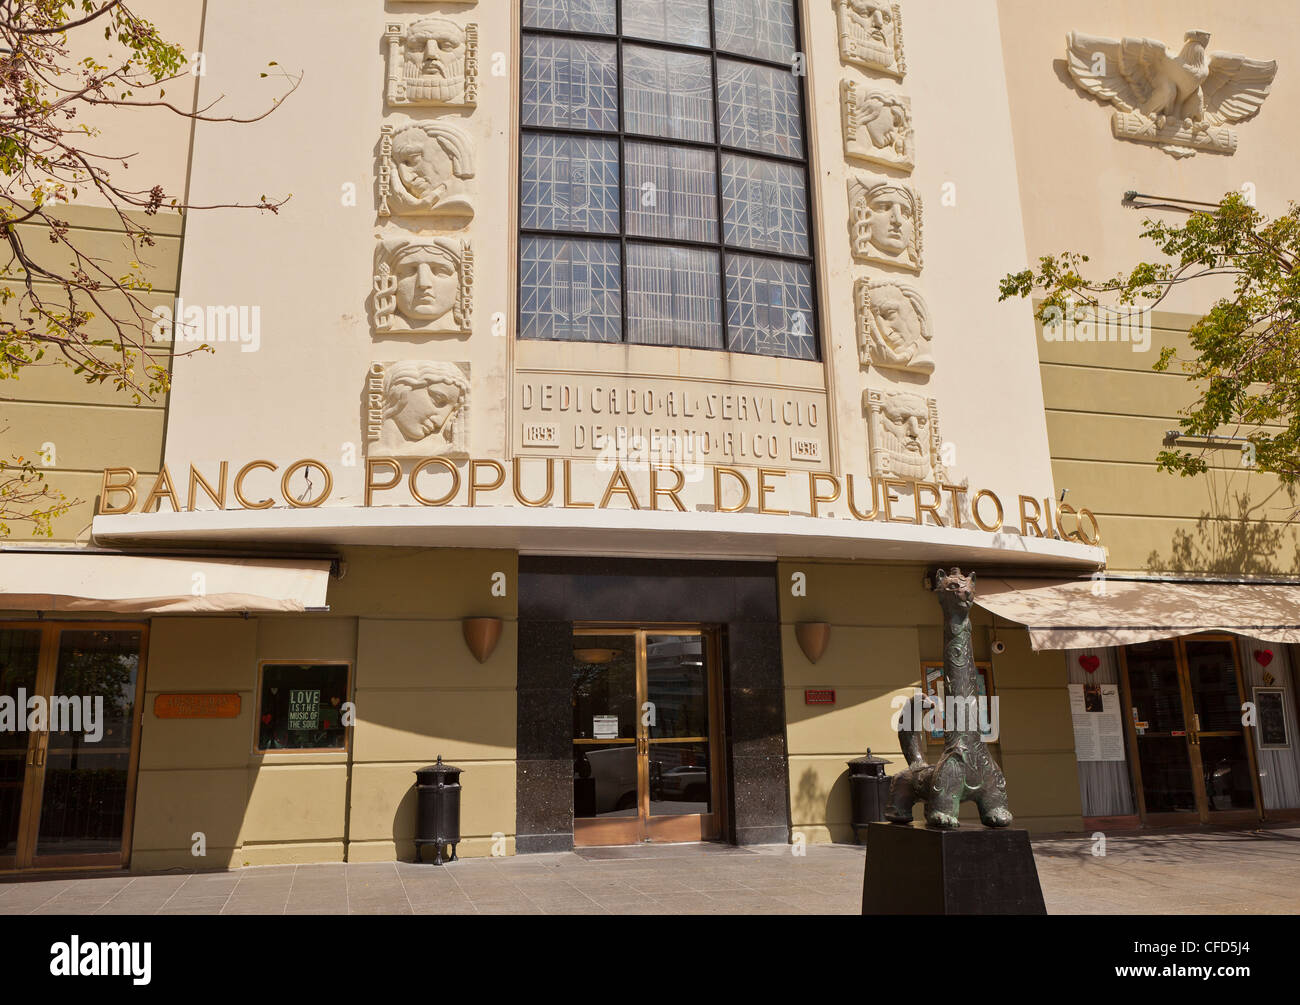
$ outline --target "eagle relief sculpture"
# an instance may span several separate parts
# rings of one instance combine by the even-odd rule
[[[892,777],[886,819],[893,823],[911,823],[914,803],[923,802],[927,825],[942,829],[959,827],[958,813],[961,801],[975,801],[983,825],[990,827],[1007,827],[1013,820],[1007,801],[1005,779],[982,739],[977,711],[977,672],[973,656],[969,610],[974,598],[976,575],[963,576],[958,568],[936,571],[935,588],[944,617],[944,689],[959,722],[944,722],[944,748],[936,764],[927,764],[923,754],[919,723],[909,720],[906,708],[899,724],[900,747],[910,767]]]
[[[1118,109],[1112,116],[1113,134],[1119,139],[1155,144],[1177,158],[1193,156],[1198,149],[1231,155],[1237,147],[1237,133],[1228,126],[1254,118],[1268,95],[1277,70],[1277,63],[1219,51],[1207,52],[1210,33],[1196,30],[1187,32],[1182,50],[1173,55],[1162,42],[1145,38],[1112,39],[1071,32],[1067,35],[1067,68],[1077,86]]]

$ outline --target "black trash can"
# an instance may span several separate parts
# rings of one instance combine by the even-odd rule
[[[442,864],[445,846],[451,845],[450,861],[457,861],[456,846],[460,839],[460,808],[461,786],[458,779],[463,769],[443,763],[440,754],[436,764],[417,769],[417,816],[415,841],[417,861],[422,861],[422,847],[427,844],[435,845],[435,864]]]
[[[868,823],[883,821],[885,808],[888,802],[890,781],[885,772],[885,766],[890,761],[872,755],[869,748],[866,755],[848,762],[851,799],[851,821],[856,841],[860,843],[861,839],[860,829],[865,828]]]

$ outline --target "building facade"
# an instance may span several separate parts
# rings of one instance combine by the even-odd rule
[[[1224,18],[1217,5],[839,0],[375,0],[336,7],[212,0],[156,12],[161,26],[204,59],[187,100],[262,109],[272,59],[303,81],[273,114],[250,125],[147,126],[142,161],[195,205],[229,203],[233,193],[293,194],[274,217],[203,211],[161,221],[152,269],[159,336],[177,349],[167,397],[135,408],[52,367],[5,388],[6,445],[58,448],[48,479],[79,500],[47,546],[8,539],[0,552],[0,696],[104,698],[95,728],[0,729],[0,870],[118,865],[138,869],[415,857],[414,771],[439,757],[464,769],[461,855],[514,854],[643,841],[852,841],[846,762],[870,749],[899,766],[898,700],[938,686],[943,627],[930,580],[939,564],[977,571],[974,643],[993,719],[987,731],[1018,822],[1034,831],[1270,820],[1300,808],[1291,643],[1299,641],[1300,562],[1278,486],[1225,454],[1204,480],[1157,474],[1153,457],[1194,391],[1179,375],[1150,372],[1161,344],[1180,344],[1209,294],[1189,289],[1134,327],[1041,331],[1027,302],[997,302],[998,279],[1047,253],[1082,249],[1111,272],[1144,256],[1127,191],[1210,200],[1247,185],[1263,209],[1282,209],[1298,86],[1268,64],[1288,31],[1282,3]],[[1189,27],[1263,68],[1227,87],[1251,108],[1203,130],[1162,123],[1120,94],[1104,57],[1135,41],[1179,51]],[[109,210],[72,211],[71,224],[115,254]]]

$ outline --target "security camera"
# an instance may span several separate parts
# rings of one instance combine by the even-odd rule
[[[1004,653],[1006,648],[1005,644],[1000,640],[994,640],[991,644],[991,650],[994,655],[1000,655]]]

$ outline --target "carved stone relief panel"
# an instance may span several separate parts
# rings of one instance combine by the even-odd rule
[[[395,106],[471,106],[476,104],[478,85],[478,27],[474,22],[463,26],[445,17],[433,15],[416,20],[408,25],[389,23],[386,27],[387,51],[387,73],[386,96],[388,103]]]
[[[893,93],[867,88],[852,80],[842,80],[841,87],[842,122],[845,155],[911,171],[915,163],[914,134],[910,99]]]
[[[475,172],[473,156],[467,136],[454,125],[438,120],[405,124],[386,124],[382,126],[378,170],[380,206],[379,216],[471,216],[474,212],[468,188]]]
[[[863,364],[882,368],[922,374],[932,373],[935,367],[932,351],[933,327],[928,309],[919,291],[911,285],[892,279],[862,279],[855,282],[856,320],[860,357]]]
[[[473,256],[469,240],[460,238],[401,234],[382,237],[376,246],[373,285],[373,320],[376,331],[433,334],[471,333],[472,327],[473,280]]]
[[[871,470],[874,477],[887,477],[926,481],[946,481],[948,476],[941,462],[941,442],[936,399],[909,392],[884,392],[871,388],[865,395],[869,430]]]
[[[372,363],[367,374],[364,396],[367,453],[374,456],[400,457],[411,456],[469,456],[470,365],[466,363],[407,360]]]
[[[922,269],[922,206],[920,197],[909,183],[876,176],[851,175],[848,182],[849,223],[853,256],[861,261],[898,266],[916,272]]]
[[[1176,158],[1193,157],[1198,149],[1231,155],[1237,148],[1237,133],[1228,125],[1251,120],[1260,110],[1277,72],[1277,63],[1221,51],[1207,52],[1210,34],[1200,30],[1185,32],[1183,49],[1174,55],[1161,41],[1130,36],[1119,40],[1072,31],[1067,34],[1066,66],[1076,86],[1117,109],[1112,115],[1112,132],[1117,139],[1155,144]]]
[[[905,73],[902,20],[899,4],[874,0],[836,0],[840,51],[844,61],[901,79]]]

